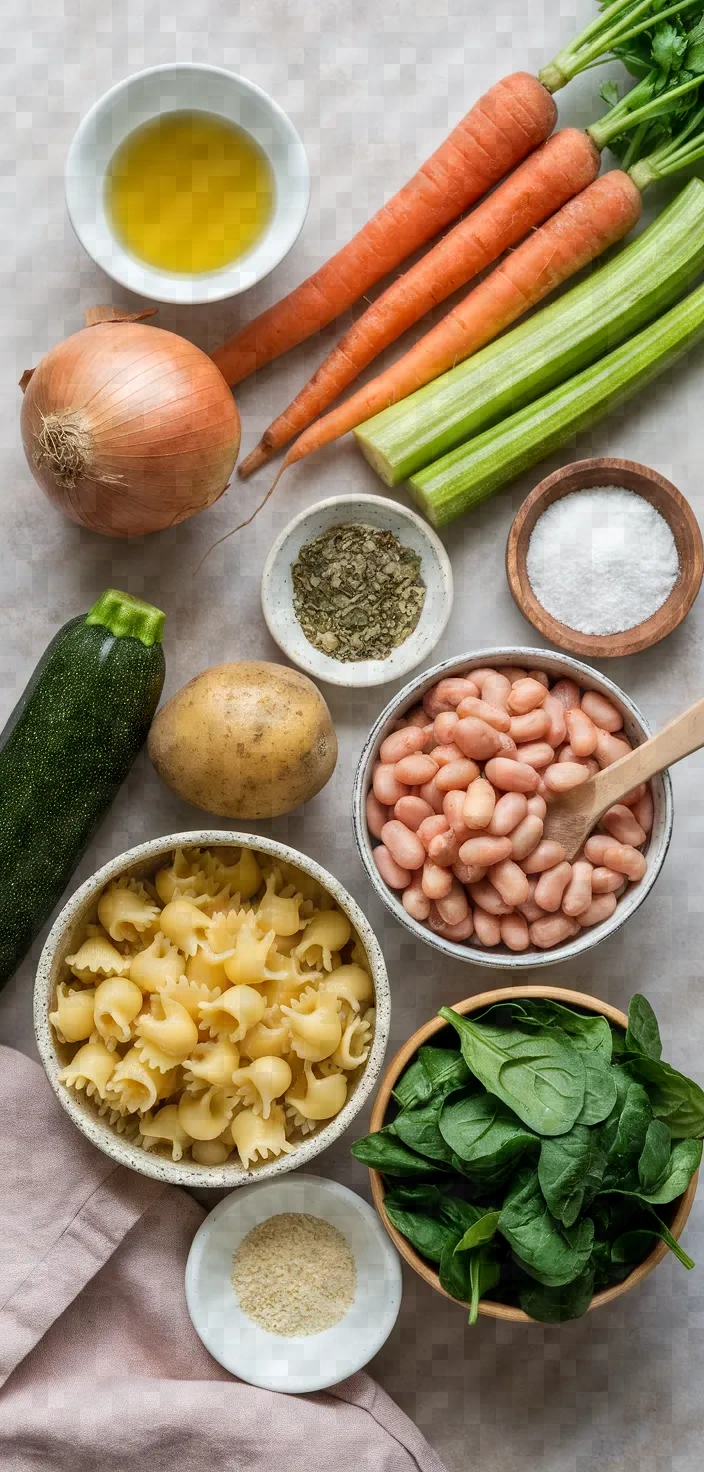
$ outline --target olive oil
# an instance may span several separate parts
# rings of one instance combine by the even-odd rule
[[[264,234],[273,212],[274,184],[272,168],[262,149],[249,134],[221,117],[209,113],[180,111],[164,114],[138,127],[124,140],[112,158],[106,177],[106,210],[115,235],[131,254],[153,267],[175,273],[196,274],[220,270],[245,255]]]

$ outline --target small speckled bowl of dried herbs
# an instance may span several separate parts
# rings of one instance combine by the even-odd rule
[[[273,544],[262,574],[262,608],[271,636],[294,664],[316,678],[336,685],[367,687],[399,678],[431,654],[447,624],[453,600],[452,572],[446,551],[436,534],[413,512],[391,500],[374,496],[349,496],[322,501],[291,521]]]

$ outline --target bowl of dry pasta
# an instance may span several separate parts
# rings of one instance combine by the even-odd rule
[[[74,1122],[95,1145],[121,1164],[168,1183],[228,1188],[277,1175],[311,1161],[349,1126],[379,1077],[388,1039],[390,1007],[388,980],[380,946],[358,905],[330,873],[298,851],[264,837],[220,831],[198,831],[152,840],[116,857],[85,882],[68,901],[49,934],[37,971],[33,1012],[38,1048],[51,1085]]]

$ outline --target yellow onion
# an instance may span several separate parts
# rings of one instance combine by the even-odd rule
[[[152,312],[128,314],[114,308],[97,308],[86,314],[89,325],[51,350],[33,372],[23,375],[22,435],[26,456],[36,480],[52,502],[77,523],[108,536],[139,536],[180,523],[212,504],[226,489],[237,459],[240,441],[240,420],[232,395],[220,371],[202,351],[179,336],[139,321]]]

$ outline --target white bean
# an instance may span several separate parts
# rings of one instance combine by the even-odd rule
[[[543,796],[536,794],[528,798],[527,806],[528,814],[544,819],[547,812],[547,805]]]
[[[492,705],[507,710],[510,692],[512,687],[505,675],[494,672],[483,681],[481,692],[482,699]]]
[[[479,776],[479,767],[467,757],[459,760],[448,763],[441,768],[437,775],[436,782],[440,791],[446,792],[454,789],[465,791]]]
[[[410,830],[399,819],[392,819],[384,825],[381,835],[382,842],[400,867],[412,871],[422,868],[426,858],[425,848],[417,833]]]
[[[616,892],[623,883],[623,876],[619,873],[604,866],[598,866],[593,869],[592,880],[592,891],[594,895]]]
[[[459,843],[457,837],[450,827],[447,831],[432,838],[428,847],[428,856],[436,863],[442,866],[453,866],[459,859]]]
[[[496,796],[493,786],[483,777],[478,777],[468,785],[462,808],[462,816],[464,824],[470,829],[486,829],[490,824],[496,804]]]
[[[572,877],[572,866],[565,860],[541,874],[534,893],[535,902],[544,910],[550,913],[556,912],[560,909],[563,897]]]
[[[428,753],[440,768],[454,761],[461,760],[466,760],[459,747],[451,743],[433,746]]]
[[[415,873],[412,878],[410,885],[403,891],[402,902],[405,910],[411,917],[420,922],[427,921],[430,912],[431,902],[423,892],[420,873]]]
[[[451,790],[444,795],[443,811],[454,832],[458,837],[460,842],[464,842],[470,835],[470,831],[464,821],[463,812],[466,795],[464,791]]]
[[[375,838],[381,838],[381,829],[390,816],[390,809],[379,801],[371,789],[366,796],[366,819],[369,830]]]
[[[604,856],[607,848],[611,845],[612,841],[609,837],[597,834],[592,834],[585,843],[584,848],[585,857],[595,866],[602,866],[604,863]]]
[[[623,716],[607,698],[595,691],[585,691],[581,699],[581,708],[591,720],[594,725],[607,732],[613,733],[623,729]]]
[[[650,833],[652,829],[654,817],[654,805],[651,791],[647,788],[646,791],[634,806],[633,811],[636,818],[646,835]]]
[[[486,878],[470,886],[470,895],[474,903],[489,914],[499,917],[512,913],[512,907],[506,904],[489,880]]]
[[[512,857],[518,862],[523,860],[536,849],[542,838],[543,832],[543,819],[534,814],[528,813],[525,817],[510,834],[512,845]]]
[[[456,925],[449,925],[443,921],[435,904],[432,904],[428,923],[432,931],[440,935],[445,939],[456,942],[462,942],[470,938],[473,932],[473,920],[472,913],[469,909],[464,920]]]
[[[537,707],[523,715],[515,716],[511,719],[509,733],[512,739],[519,745],[539,741],[546,737],[551,725],[549,713],[545,711],[544,707]]]
[[[429,847],[432,840],[438,835],[450,831],[450,826],[445,816],[442,814],[434,814],[424,819],[419,826],[417,833],[426,850],[429,851]]]
[[[471,837],[461,845],[459,853],[460,861],[468,865],[481,865],[485,867],[496,864],[510,857],[512,850],[510,837],[494,837],[487,835],[475,837]]]
[[[543,704],[547,693],[546,685],[529,676],[524,680],[519,680],[511,687],[508,699],[508,708],[512,715],[523,715]]]
[[[408,795],[408,787],[399,781],[395,774],[395,767],[389,764],[376,763],[373,774],[373,791],[379,802],[387,806],[392,806],[403,796]]]
[[[468,899],[462,884],[454,877],[451,888],[447,895],[436,901],[438,913],[443,921],[447,924],[453,926],[459,925],[466,920],[469,909]]]
[[[499,733],[485,722],[474,717],[465,717],[458,722],[453,734],[453,740],[460,748],[465,756],[480,761],[484,761],[494,756],[501,748],[501,741]]]
[[[576,756],[590,756],[595,750],[597,743],[597,728],[591,720],[586,712],[580,709],[566,711],[565,722],[569,741]]]
[[[511,833],[527,814],[528,810],[528,801],[524,793],[513,792],[504,794],[496,803],[487,831],[494,836],[505,836]]]
[[[575,919],[559,913],[533,922],[529,928],[530,941],[540,949],[548,949],[576,936],[580,929],[580,923]]]
[[[391,734],[382,742],[379,754],[382,763],[394,765],[403,758],[422,751],[426,744],[425,731],[418,726],[408,726]]]
[[[431,781],[436,775],[438,771],[438,766],[430,756],[417,753],[405,757],[395,764],[394,770],[397,781],[409,786],[421,786]]]
[[[578,685],[572,680],[568,678],[559,680],[551,689],[550,694],[551,698],[558,701],[565,712],[570,709],[578,708],[580,704],[581,692]]]
[[[501,922],[499,917],[488,913],[479,906],[475,906],[473,914],[474,930],[478,940],[484,947],[490,947],[498,945],[501,939]]]
[[[643,854],[633,847],[626,844],[612,844],[604,850],[604,865],[609,868],[622,874],[632,881],[637,883],[644,875],[647,868],[647,862]]]
[[[500,920],[500,939],[512,952],[521,952],[527,950],[530,944],[530,938],[528,924],[523,915],[517,913],[512,915],[504,917]]]
[[[562,902],[562,908],[565,914],[572,917],[579,917],[581,912],[588,908],[592,900],[593,870],[592,866],[587,860],[578,860],[572,866],[572,871],[570,881],[566,888]]]
[[[476,865],[466,865],[459,859],[451,865],[454,876],[465,886],[469,886],[477,883],[486,876],[486,866]]]
[[[544,775],[545,784],[549,791],[559,794],[569,791],[577,787],[589,779],[589,771],[587,767],[577,762],[553,763]]]
[[[623,804],[615,804],[604,814],[601,820],[601,825],[618,843],[632,846],[638,848],[646,841],[646,833],[631,810]]]
[[[420,787],[418,795],[429,804],[435,813],[442,813],[445,794],[437,787],[435,777],[429,782],[424,784]]]
[[[516,906],[526,902],[529,896],[530,888],[529,882],[525,874],[511,858],[507,858],[489,867],[488,878],[507,905]]]
[[[517,760],[511,760],[504,757],[495,757],[487,762],[485,766],[485,775],[493,786],[503,791],[518,791],[527,794],[531,794],[537,790],[539,781],[538,773],[534,768]]]
[[[428,817],[433,816],[433,810],[429,803],[414,795],[401,797],[395,805],[393,811],[393,817],[401,821],[412,832],[417,833],[422,822]]]
[[[439,744],[444,745],[453,742],[453,734],[459,719],[455,710],[441,712],[435,719],[433,726],[434,736]]]
[[[548,742],[534,742],[526,745],[519,745],[517,749],[517,760],[526,764],[538,771],[545,770],[554,760],[554,750]]]
[[[592,900],[588,908],[579,915],[579,926],[587,927],[600,923],[609,918],[614,913],[617,903],[616,893],[602,893]]]
[[[406,889],[411,879],[411,872],[397,864],[386,847],[380,844],[373,849],[373,857],[380,874],[382,878],[388,886],[394,889]]]
[[[565,709],[550,691],[541,708],[548,718],[549,724],[544,736],[555,749],[564,741],[566,733],[566,726],[565,722],[566,716]]]
[[[428,858],[425,862],[422,873],[422,888],[425,895],[430,899],[435,901],[446,896],[451,890],[454,878],[450,869],[439,866]]]
[[[633,750],[630,743],[626,738],[617,736],[600,729],[597,734],[597,745],[595,751],[595,755],[601,769],[612,764]]]
[[[497,730],[503,732],[510,732],[511,720],[506,710],[497,707],[480,698],[472,697],[466,697],[457,708],[457,714],[460,719],[471,716],[482,720]]]
[[[534,850],[522,861],[521,866],[526,874],[540,874],[562,862],[567,858],[564,846],[555,840],[542,839]]]

